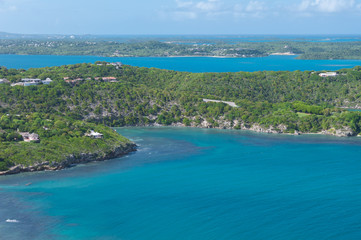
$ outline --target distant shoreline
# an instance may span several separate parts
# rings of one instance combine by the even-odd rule
[[[155,56],[150,55],[148,56],[118,56],[110,55],[112,56],[104,55],[71,55],[66,54],[62,55],[56,54],[1,54],[0,52],[0,55],[7,56],[5,55],[12,56],[60,56],[91,57],[112,58],[224,58],[235,59],[256,58],[260,58],[272,56],[296,56],[299,54],[295,54],[291,53],[290,54],[284,53],[272,53],[268,55],[260,56],[244,56],[246,57],[238,56],[230,56],[208,55],[203,56],[195,55],[183,55]],[[337,59],[340,60],[354,60],[352,59]],[[323,60],[327,60],[329,59],[325,59]],[[319,59],[314,59],[317,60]]]

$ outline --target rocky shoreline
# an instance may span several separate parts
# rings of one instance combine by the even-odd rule
[[[21,173],[25,172],[46,171],[54,171],[69,168],[75,165],[80,164],[97,161],[103,161],[119,157],[132,152],[136,151],[137,145],[134,143],[126,143],[126,146],[120,145],[116,147],[109,153],[97,152],[99,153],[83,153],[77,156],[71,155],[67,157],[64,161],[60,162],[55,162],[51,163],[47,162],[41,162],[34,165],[29,166],[17,165],[10,168],[9,170],[0,172],[0,175],[9,175]]]
[[[294,131],[294,133],[287,132],[287,126],[282,124],[275,126],[270,126],[266,127],[261,125],[257,123],[250,124],[246,124],[235,119],[233,122],[226,120],[215,120],[216,125],[209,122],[205,120],[198,124],[193,121],[189,127],[202,128],[227,129],[242,130],[246,130],[260,133],[283,134],[291,135],[312,134],[317,134],[334,136],[341,137],[350,137],[358,135],[348,126],[344,126],[338,129],[333,128],[315,133],[306,132]],[[149,124],[141,124],[136,126],[142,127],[161,126],[165,126],[157,123],[151,123]],[[179,127],[187,127],[184,123],[174,123],[170,126]]]
[[[125,147],[121,145],[117,147],[108,154],[100,153],[84,153],[78,156],[70,155],[64,161],[51,163],[47,162],[42,162],[29,166],[17,165],[12,167],[6,171],[0,172],[0,175],[7,175],[16,174],[24,172],[47,171],[55,171],[71,167],[77,164],[81,164],[90,162],[107,160],[119,157],[131,152],[136,151],[136,144],[132,143],[127,143]],[[293,135],[310,134],[315,134],[328,135],[340,137],[349,137],[356,136],[356,134],[348,125],[338,129],[333,128],[316,133],[302,132],[296,131],[293,133],[287,132],[287,126],[282,124],[275,126],[270,126],[266,127],[256,123],[252,124],[246,124],[237,120],[232,121],[222,120],[215,121],[216,124],[204,120],[199,124],[194,123],[193,121],[189,127],[200,128],[229,129],[246,130],[260,133],[283,134]],[[144,127],[158,127],[165,126],[157,123],[151,123],[149,124],[138,124],[135,126]],[[184,123],[174,123],[170,126],[179,127],[187,127]]]
[[[314,133],[294,131],[294,133],[287,132],[287,126],[283,124],[280,124],[276,126],[270,126],[266,127],[261,125],[257,123],[251,124],[247,124],[240,122],[236,120],[232,122],[230,121],[218,120],[217,123],[218,127],[214,127],[209,123],[205,120],[199,125],[193,126],[196,127],[206,128],[229,129],[235,129],[252,131],[260,133],[284,134],[292,135],[311,134],[315,134],[330,135],[340,137],[347,137],[356,136],[356,134],[349,126],[344,126],[340,129],[336,129],[332,128],[327,130],[323,130],[320,132]],[[239,127],[233,127],[237,125]]]

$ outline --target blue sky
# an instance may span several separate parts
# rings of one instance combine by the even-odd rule
[[[227,0],[135,0],[131,1],[119,0],[104,0],[100,1],[88,0],[0,0],[0,31],[16,33],[101,34],[361,34],[361,0]]]

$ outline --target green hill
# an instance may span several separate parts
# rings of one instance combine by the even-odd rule
[[[321,77],[318,72],[307,71],[303,72],[274,71],[226,73],[192,73],[126,66],[121,67],[102,62],[94,64],[79,64],[56,67],[24,70],[9,69],[2,67],[0,71],[0,79],[6,78],[12,83],[20,82],[22,78],[50,78],[54,80],[50,85],[24,86],[11,86],[5,83],[0,84],[0,144],[8,150],[0,152],[0,162],[3,170],[18,164],[30,165],[40,161],[58,162],[66,156],[100,151],[102,156],[106,156],[106,149],[112,149],[115,145],[128,142],[103,125],[115,127],[124,126],[146,126],[154,124],[243,129],[265,132],[292,133],[296,132],[309,133],[320,133],[344,136],[357,135],[361,130],[361,112],[343,110],[344,107],[353,108],[361,107],[361,67],[339,70],[336,77]],[[37,132],[40,136],[40,144],[12,141],[11,134],[16,134],[18,128],[22,131]],[[91,139],[83,135],[90,130],[104,132],[104,139]],[[237,107],[231,106],[225,103],[205,102],[202,99],[210,99],[234,102]],[[42,127],[54,122],[48,132]]]

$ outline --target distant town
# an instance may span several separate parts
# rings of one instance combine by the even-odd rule
[[[4,79],[0,79],[0,84],[9,84],[13,87],[18,86],[26,86],[24,87],[30,86],[34,86],[43,84],[48,85],[52,83],[54,81],[50,78],[47,78],[43,80],[38,78],[22,78],[19,82],[13,83],[12,83],[8,80],[5,77]],[[118,81],[117,77],[111,76],[106,76],[102,77],[85,77],[87,78],[79,77],[75,78],[69,77],[63,77],[63,80],[68,83],[74,84],[82,81],[89,80],[93,80],[107,82],[118,82]],[[96,63],[97,66],[104,66],[102,65],[109,66],[113,66],[117,69],[121,69],[123,63],[119,62],[111,63],[104,62],[102,63]]]

